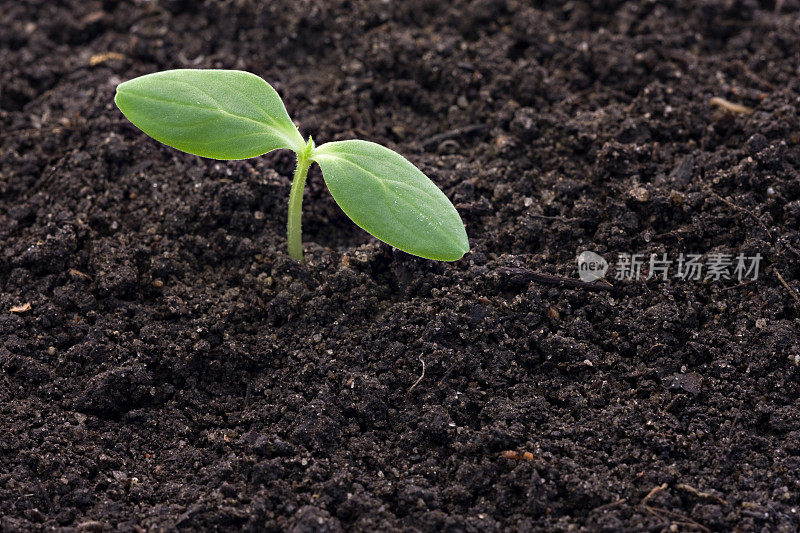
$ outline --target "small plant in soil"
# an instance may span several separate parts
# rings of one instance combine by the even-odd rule
[[[309,168],[315,162],[319,165],[330,193],[346,215],[357,225],[379,239],[407,253],[434,260],[452,261],[460,259],[469,249],[468,238],[461,218],[445,194],[417,168],[401,155],[381,145],[361,140],[335,141],[316,146],[310,136],[306,142],[290,118],[278,93],[262,78],[244,71],[180,69],[149,74],[121,83],[117,88],[115,102],[124,115],[135,125],[151,137],[181,151],[213,159],[234,160],[255,157],[277,149],[290,149],[298,156],[289,198],[287,234],[289,256],[303,261],[301,222],[303,192]]]

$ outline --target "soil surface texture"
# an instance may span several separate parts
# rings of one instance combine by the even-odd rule
[[[560,531],[796,531],[800,525],[800,12],[798,0],[536,1],[509,0],[115,1],[1,0],[0,10],[0,195],[0,530],[5,531]],[[305,266],[287,257],[284,224],[294,156],[284,151],[236,163],[203,159],[160,145],[128,123],[112,103],[118,82],[167,68],[236,68],[254,72],[274,85],[303,134],[321,142],[355,137],[383,143],[415,162],[451,199],[465,220],[472,251],[453,264],[418,259],[382,244],[349,222],[330,196],[316,166],[309,175],[304,210]],[[588,249],[608,260],[607,282],[580,285],[576,257]],[[679,275],[679,255],[700,254],[700,279]],[[621,271],[620,254],[642,254],[639,272]],[[760,257],[759,272],[736,273],[739,257]],[[729,277],[709,275],[713,258],[730,260]],[[665,280],[650,254],[673,262]]]

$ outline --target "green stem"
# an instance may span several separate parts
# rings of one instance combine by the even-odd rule
[[[294,259],[303,262],[304,260],[302,244],[302,234],[301,227],[303,194],[309,168],[312,162],[311,155],[314,146],[313,141],[309,136],[309,140],[304,150],[297,154],[297,163],[290,192],[289,201],[287,227],[287,234],[288,254]]]

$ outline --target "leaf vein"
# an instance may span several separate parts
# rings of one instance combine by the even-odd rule
[[[328,157],[341,162],[345,162],[361,170],[375,179],[381,185],[385,192],[391,192],[394,196],[420,215],[424,217],[430,217],[433,216],[423,211],[417,206],[401,195],[387,187],[384,181],[396,183],[402,186],[412,188],[413,190],[425,193],[428,197],[441,203],[441,198],[432,196],[429,192],[400,181],[383,178],[372,172],[360,165],[346,158],[328,155],[323,155],[323,157]],[[383,197],[384,203],[389,211],[394,217],[396,222],[403,226],[407,230],[414,232],[414,230],[403,221],[402,217],[398,217],[395,211],[388,201],[388,194]],[[431,225],[434,229],[442,231],[450,237],[457,241],[459,240],[458,232],[447,226]]]
[[[151,95],[128,89],[127,92],[135,96],[142,98],[169,104],[193,108],[198,108],[217,112],[236,118],[251,122],[271,129],[276,132],[276,136],[286,141],[288,144],[287,148],[294,149],[295,143],[284,134],[283,130],[276,128],[270,124],[242,115],[235,114],[221,107],[215,98],[201,90],[200,92],[207,95],[216,103],[218,107],[210,107],[192,104],[169,99],[156,97]],[[196,87],[185,82],[179,82],[194,87]],[[208,143],[198,143],[201,144],[209,144],[215,140]],[[178,80],[169,80],[173,82]]]

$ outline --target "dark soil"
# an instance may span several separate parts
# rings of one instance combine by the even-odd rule
[[[785,0],[525,2],[518,0],[309,1],[5,1],[0,2],[0,492],[0,530],[144,531],[249,529],[254,531],[797,530],[800,525],[800,173],[800,1]],[[471,238],[472,251],[455,264],[419,260],[378,242],[351,224],[331,199],[316,168],[310,176],[305,205],[306,266],[288,259],[283,236],[293,157],[285,152],[239,163],[204,160],[157,144],[126,121],[112,103],[116,83],[140,74],[175,67],[243,68],[275,85],[304,134],[321,141],[358,137],[385,143],[418,164],[457,205]],[[761,273],[755,281],[614,280],[610,291],[541,284],[530,272],[577,278],[576,255],[593,249],[613,263],[618,253],[761,253]],[[715,96],[755,109],[742,115],[708,104]]]

